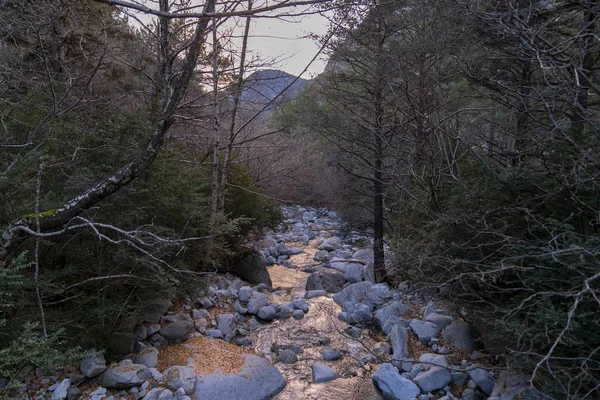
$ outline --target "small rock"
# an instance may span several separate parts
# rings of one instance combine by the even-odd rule
[[[331,381],[336,379],[341,376],[331,368],[325,365],[318,363],[314,363],[312,367],[313,379],[313,383],[322,383]]]
[[[311,291],[307,291],[305,294],[305,299],[310,299],[325,296],[327,295],[327,292],[324,290],[313,290]]]
[[[431,322],[430,322],[415,319],[410,322],[410,327],[415,333],[418,337],[419,341],[428,342],[432,338],[438,335],[440,331],[437,325]]]
[[[143,350],[137,355],[134,361],[135,364],[140,364],[145,366],[149,368],[156,368],[158,361],[158,357],[159,351],[155,348],[151,347]]]
[[[293,364],[297,362],[297,357],[295,352],[289,349],[286,349],[281,351],[278,357],[279,361],[286,364]]]
[[[208,336],[214,338],[222,339],[223,337],[222,333],[220,330],[216,329],[209,329],[211,330],[206,330],[205,333]]]
[[[372,377],[373,382],[375,386],[382,394],[385,400],[412,400],[419,395],[420,391],[419,387],[409,380],[400,375],[396,367],[388,363],[381,364],[381,366]]]
[[[342,247],[342,240],[338,237],[334,236],[325,240],[325,241],[318,246],[318,250],[334,251]]]
[[[297,309],[292,312],[292,316],[294,319],[298,319],[298,320],[303,318],[304,316],[304,312],[301,310]]]
[[[134,364],[129,360],[124,360],[117,365],[106,370],[102,376],[100,382],[103,387],[114,389],[127,389],[132,387],[139,386],[152,377],[152,375],[148,368],[144,365]]]
[[[462,320],[455,320],[444,329],[443,334],[446,340],[448,340],[451,345],[463,351],[471,351],[476,348],[479,335],[475,328],[470,324]]]
[[[176,391],[179,389],[183,389],[184,393],[188,395],[193,393],[196,381],[197,376],[191,368],[182,366],[173,366],[166,370],[164,373],[167,383],[167,387],[171,390]]]
[[[490,395],[493,391],[495,383],[495,380],[491,374],[487,371],[481,368],[473,368],[468,371],[469,376],[477,385],[482,391],[488,395]]]
[[[245,303],[251,298],[253,291],[251,287],[247,286],[242,286],[238,291],[238,296],[239,300],[241,303]]]
[[[323,357],[324,361],[334,361],[338,360],[342,358],[342,354],[340,350],[329,348],[325,348],[320,351],[320,352]]]
[[[52,394],[51,400],[64,400],[66,399],[68,394],[68,390],[70,387],[71,383],[69,379],[64,379],[64,380],[60,382]]]
[[[414,382],[420,387],[423,392],[431,392],[435,390],[441,389],[451,383],[451,377],[449,372],[446,368],[436,367],[431,367],[429,370],[421,373],[414,378]]]
[[[104,356],[103,354],[99,352],[93,351],[88,357],[84,358],[80,365],[80,369],[83,375],[88,378],[92,378],[97,376],[106,370],[107,368]]]
[[[267,321],[271,321],[275,318],[276,314],[276,311],[274,307],[270,306],[265,306],[261,308],[260,308],[257,315],[260,319]]]
[[[449,316],[437,313],[434,312],[429,314],[425,317],[425,321],[435,323],[440,331],[444,330],[453,320],[453,318]]]
[[[296,309],[302,310],[304,313],[308,313],[309,309],[309,306],[305,299],[298,299],[293,301],[292,301],[291,305]]]
[[[390,333],[387,338],[391,345],[393,350],[392,360],[402,360],[408,357],[408,333],[407,329],[399,325],[395,325],[392,329]]]
[[[234,314],[219,314],[217,317],[217,324],[218,330],[220,330],[223,336],[227,340],[229,340],[235,336],[236,320]]]
[[[248,313],[256,315],[258,313],[259,309],[268,305],[269,305],[269,301],[266,295],[257,291],[253,291],[251,297],[248,301]]]
[[[457,386],[464,386],[467,381],[468,375],[464,373],[460,372],[455,372],[451,373],[451,379],[453,384]]]

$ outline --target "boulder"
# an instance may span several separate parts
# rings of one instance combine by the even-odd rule
[[[416,384],[400,375],[396,367],[388,363],[384,363],[375,373],[372,378],[374,384],[385,400],[412,400],[418,396],[421,392],[419,388]]]
[[[490,396],[493,391],[496,382],[494,378],[489,372],[484,369],[480,368],[473,368],[468,370],[468,373],[470,377],[477,385],[483,392]]]
[[[386,303],[391,300],[393,296],[391,292],[386,284],[375,284],[369,288],[367,293],[367,297],[372,305],[376,307],[380,306]]]
[[[235,336],[236,326],[236,318],[234,314],[229,313],[227,314],[220,314],[216,317],[218,330],[220,330],[223,336],[227,340],[229,340]]]
[[[433,366],[442,367],[448,367],[448,363],[447,358],[443,355],[429,353],[425,353],[419,357],[419,362],[424,364],[424,369],[427,370]]]
[[[286,381],[277,368],[266,360],[254,355],[247,354],[242,356],[245,360],[243,368],[239,373],[226,375],[217,373],[199,377],[197,377],[194,393],[196,399],[243,400],[264,400],[272,398],[282,390],[286,386]]]
[[[208,336],[212,338],[218,339],[222,339],[223,337],[223,335],[221,331],[217,329],[209,329],[211,330],[206,330],[205,333]]]
[[[314,261],[320,262],[324,262],[328,260],[329,256],[329,252],[325,250],[318,250],[313,258]]]
[[[266,321],[271,321],[275,319],[276,313],[276,311],[274,307],[270,306],[265,306],[261,308],[260,308],[257,314],[258,318],[259,318]]]
[[[429,314],[425,317],[425,321],[431,322],[436,324],[441,332],[442,331],[453,321],[453,318],[447,315],[436,313],[434,312]]]
[[[382,330],[387,336],[391,331],[392,329],[395,325],[399,325],[406,328],[409,328],[410,323],[402,318],[394,316],[392,316],[387,319],[382,329]]]
[[[286,243],[279,243],[276,247],[276,249],[279,255],[290,255],[291,253],[290,248],[289,250],[285,244]]]
[[[358,250],[352,254],[352,259],[362,260],[367,262],[375,260],[374,259],[374,255],[372,249],[360,249]]]
[[[319,290],[324,290],[330,293],[336,293],[340,291],[343,287],[346,282],[346,280],[343,274],[337,271],[331,270],[320,270],[310,274],[307,280],[306,287],[306,291]]]
[[[149,368],[156,368],[158,363],[158,359],[159,351],[153,347],[149,347],[139,352],[134,361],[135,364],[143,365]]]
[[[194,329],[194,324],[189,315],[185,314],[177,314],[173,316],[174,322],[162,327],[159,332],[165,339],[174,341],[187,339],[189,335]]]
[[[245,303],[251,298],[253,291],[251,287],[249,286],[242,286],[238,291],[238,298],[241,303]]]
[[[514,375],[508,371],[501,371],[497,379],[489,399],[500,400],[511,400],[515,399],[534,400],[540,400],[541,398],[529,384],[530,377],[525,375],[520,374]]]
[[[92,378],[97,376],[103,372],[107,369],[106,362],[103,354],[99,352],[92,351],[89,355],[82,360],[80,364],[80,369],[83,375],[87,378]]]
[[[353,306],[351,312],[349,313],[349,317],[347,321],[352,324],[367,324],[371,322],[373,317],[372,314],[372,309],[370,305],[363,303],[358,303]]]
[[[383,328],[388,320],[393,317],[398,317],[410,314],[410,308],[400,301],[393,301],[377,310],[374,316],[375,324],[378,328]],[[367,300],[369,297],[370,289],[367,293]]]
[[[155,323],[172,307],[172,302],[168,299],[159,298],[146,301],[143,307],[142,312],[144,315],[144,320],[148,322]]]
[[[142,385],[147,380],[151,378],[152,374],[146,366],[132,363],[128,360],[125,360],[120,363],[106,370],[102,376],[100,382],[101,386],[111,389],[126,389]]]
[[[322,356],[325,361],[334,361],[338,360],[342,358],[342,353],[340,350],[334,349],[328,347],[323,349],[320,352]]]
[[[333,296],[335,302],[340,305],[348,301],[354,304],[369,301],[367,295],[368,291],[374,283],[368,282],[358,282],[347,286]]]
[[[135,345],[138,341],[137,335],[133,333],[124,333],[118,332],[111,335],[110,346],[114,353],[119,354],[128,354],[133,352]]]
[[[302,310],[298,309],[297,309],[292,312],[292,316],[293,318],[298,320],[303,318],[305,314]]]
[[[266,295],[257,291],[253,291],[250,300],[248,300],[248,313],[256,315],[261,308],[269,305],[269,301]]]
[[[295,352],[289,349],[285,349],[280,352],[278,356],[278,360],[283,363],[288,364],[293,364],[297,362],[297,356]]]
[[[446,327],[443,332],[444,338],[453,346],[464,351],[471,351],[476,349],[479,335],[475,328],[470,324],[462,320],[455,320]]]
[[[259,252],[251,252],[240,259],[233,266],[233,272],[250,283],[255,284],[264,283],[270,287],[273,285],[267,269],[265,260]]]
[[[325,365],[318,363],[314,363],[312,367],[313,383],[323,383],[331,381],[341,377],[336,371],[329,367]]]
[[[430,322],[415,319],[410,322],[410,327],[413,331],[418,337],[419,341],[428,342],[432,338],[436,337],[440,331],[437,325],[431,322]]]
[[[451,377],[449,372],[446,368],[436,367],[431,367],[428,371],[422,372],[416,376],[413,380],[421,389],[425,393],[434,391],[443,388],[451,383]]]
[[[408,329],[399,325],[395,325],[391,330],[387,338],[389,342],[392,347],[393,353],[392,360],[402,360],[408,357]]]
[[[186,395],[193,394],[197,376],[193,370],[189,367],[181,366],[172,366],[164,372],[168,388],[173,391],[177,391],[178,389],[182,388]]]
[[[51,399],[52,400],[64,400],[67,398],[69,387],[70,389],[71,384],[70,379],[64,379],[58,384],[52,394]]]
[[[305,313],[307,313],[309,309],[309,306],[306,300],[302,299],[296,299],[291,302],[291,305],[296,309],[302,310]]]
[[[319,250],[333,251],[342,247],[342,240],[338,237],[334,236],[324,240],[318,247],[318,251]]]

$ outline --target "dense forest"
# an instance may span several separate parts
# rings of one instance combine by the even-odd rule
[[[11,390],[18,388],[23,367],[53,368],[80,360],[90,348],[107,349],[107,357],[115,355],[114,334],[128,317],[138,315],[143,303],[162,296],[176,300],[207,286],[209,277],[234,270],[252,241],[283,223],[282,203],[334,209],[351,228],[371,232],[374,283],[386,283],[391,289],[410,286],[421,296],[440,298],[477,329],[498,368],[524,372],[539,395],[559,399],[599,398],[600,377],[600,3],[595,0],[494,1],[428,0],[303,1],[301,12],[294,2],[214,1],[0,0],[0,380]],[[331,20],[328,34],[315,38],[328,62],[324,72],[311,80],[294,77],[247,53],[253,20],[267,14],[282,19],[319,12]]]

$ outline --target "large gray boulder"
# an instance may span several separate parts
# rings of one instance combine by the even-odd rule
[[[143,307],[142,312],[144,316],[144,321],[152,323],[157,323],[160,319],[172,306],[172,302],[168,299],[161,298],[157,298],[146,301]]]
[[[424,369],[428,369],[432,366],[443,367],[448,367],[448,362],[446,356],[440,354],[426,353],[419,356],[419,362],[424,364]]]
[[[470,377],[477,385],[482,391],[488,395],[492,393],[496,382],[493,376],[489,372],[484,369],[480,368],[474,368],[467,370]]]
[[[318,363],[314,363],[312,367],[313,383],[323,383],[331,381],[341,377],[336,371],[329,367],[323,364]]]
[[[89,355],[82,360],[80,364],[80,369],[83,375],[87,378],[91,378],[95,377],[99,375],[107,369],[106,362],[103,354],[99,352],[92,351]]]
[[[194,329],[194,323],[190,316],[186,314],[177,314],[173,316],[174,322],[162,327],[159,332],[165,339],[174,341],[187,339],[189,335]]]
[[[423,372],[416,376],[413,380],[421,389],[425,393],[434,391],[443,388],[451,383],[451,377],[449,372],[446,368],[438,367],[432,367],[427,371]]]
[[[346,287],[332,297],[337,304],[341,305],[345,302],[350,302],[354,304],[363,302],[368,304],[369,300],[367,294],[373,283],[369,282],[359,282],[350,285]]]
[[[216,319],[217,319],[217,325],[218,329],[222,332],[223,337],[227,340],[229,340],[235,336],[236,328],[236,319],[234,314],[227,313],[229,314],[219,314]]]
[[[386,400],[412,400],[419,395],[421,391],[416,384],[400,375],[396,367],[388,363],[381,364],[381,366],[373,376],[372,379],[375,386]]]
[[[257,315],[259,310],[263,307],[269,305],[269,301],[266,295],[260,292],[254,291],[251,296],[247,307],[248,313],[252,314]]]
[[[138,364],[134,364],[129,360],[125,360],[120,363],[106,370],[102,376],[100,382],[100,386],[110,389],[126,389],[142,385],[144,382],[152,377],[152,373],[146,366]]]
[[[439,334],[440,330],[437,325],[431,322],[414,319],[410,322],[410,327],[413,331],[418,337],[419,341],[428,342],[431,338],[435,337]]]
[[[257,356],[256,355],[242,355],[245,359],[244,367],[239,373],[226,375],[222,374],[212,374],[201,377],[197,377],[194,393],[196,399],[243,400],[263,400],[270,399],[281,391],[286,386],[286,381],[277,368],[266,360]]]
[[[264,257],[259,252],[251,252],[240,259],[233,265],[232,271],[239,276],[250,283],[255,284],[264,283],[270,287],[273,285],[267,269]]]
[[[325,250],[318,250],[313,258],[314,261],[321,262],[327,261],[329,257],[329,252]]]
[[[467,322],[462,320],[455,320],[446,327],[443,332],[444,338],[453,346],[464,351],[471,351],[477,348],[477,343],[479,338],[479,334],[473,326]]]
[[[343,244],[341,239],[338,237],[334,236],[324,240],[318,247],[318,250],[334,251],[342,247]]]
[[[388,320],[393,317],[399,317],[410,314],[410,308],[400,301],[393,301],[377,310],[374,316],[375,325],[381,329],[383,328]],[[373,295],[370,289],[367,293],[367,297],[368,299],[370,294],[372,299]],[[373,286],[379,286],[378,284]]]
[[[51,398],[51,400],[65,400],[67,397],[69,388],[71,385],[70,379],[63,379],[58,385],[53,392]]]
[[[425,321],[431,322],[436,324],[441,332],[443,330],[453,321],[453,318],[447,315],[436,313],[434,312],[429,314],[425,317]]]
[[[361,260],[366,262],[373,261],[374,259],[374,255],[372,249],[360,249],[353,253],[352,258],[353,259]]]
[[[380,306],[386,303],[391,300],[393,296],[391,292],[386,284],[380,283],[381,284],[376,284],[372,286],[367,292],[367,296],[371,304],[376,307]]]
[[[165,371],[164,374],[167,383],[167,387],[174,392],[182,387],[186,395],[189,395],[193,393],[196,382],[197,376],[194,372],[190,367],[178,366],[172,366]]]
[[[270,306],[265,306],[261,308],[260,308],[257,314],[258,317],[263,320],[268,321],[272,321],[276,316],[276,311],[274,307]]]
[[[241,303],[245,303],[249,300],[252,295],[253,291],[251,287],[249,286],[242,286],[238,291],[238,298]]]
[[[345,279],[344,274],[337,271],[331,270],[320,270],[310,274],[307,280],[306,287],[306,291],[319,290],[324,290],[330,293],[336,293],[340,291],[343,287],[346,282],[346,277]]]
[[[393,353],[392,360],[402,360],[408,357],[408,329],[399,325],[395,325],[391,330],[391,331],[387,338],[392,347]]]
[[[149,347],[140,351],[136,357],[133,363],[143,365],[149,368],[156,368],[158,361],[158,357],[159,353],[158,349],[153,347]]]

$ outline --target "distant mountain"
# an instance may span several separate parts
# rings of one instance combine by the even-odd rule
[[[280,70],[269,69],[255,72],[248,76],[245,81],[241,99],[243,105],[247,108],[251,108],[252,105],[263,106],[274,98],[296,79],[296,76],[292,75]],[[301,78],[298,78],[284,93],[276,102],[278,104],[286,100],[295,98],[303,89],[309,85],[313,81]]]

